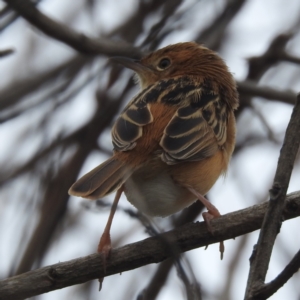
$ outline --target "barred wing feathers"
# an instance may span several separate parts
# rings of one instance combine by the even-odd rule
[[[200,95],[193,95],[194,99],[190,99],[184,106],[179,108],[165,129],[164,134],[161,140],[160,144],[164,151],[162,158],[167,164],[173,164],[182,161],[196,161],[204,159],[213,155],[220,148],[225,144],[227,136],[228,109],[226,102],[220,100],[220,96],[210,91],[203,90]]]
[[[112,138],[115,149],[119,151],[127,151],[134,148],[138,139],[142,138],[143,132],[143,127],[153,122],[153,117],[151,113],[151,103],[162,103],[166,105],[175,106],[177,109],[174,115],[162,133],[162,137],[160,143],[162,150],[161,159],[169,164],[173,164],[183,161],[195,161],[204,159],[211,156],[220,148],[225,144],[227,136],[227,127],[229,107],[227,103],[213,87],[213,83],[200,82],[188,77],[174,78],[176,79],[163,80],[145,89],[130,102],[116,122],[112,131]]]

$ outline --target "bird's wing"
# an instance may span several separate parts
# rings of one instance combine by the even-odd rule
[[[162,156],[162,160],[169,164],[173,164],[184,161],[198,161],[214,155],[217,150],[225,144],[227,137],[228,107],[225,101],[220,99],[220,95],[213,89],[211,84],[203,84],[201,87],[190,92],[186,100],[181,102],[182,104],[178,109],[166,127],[162,138],[160,144],[163,150]]]
[[[188,77],[173,78],[175,79],[162,80],[151,86],[145,89],[139,94],[127,105],[115,124],[112,130],[112,140],[115,149],[119,151],[127,151],[134,148],[138,139],[142,137],[144,126],[154,121],[151,112],[151,103],[159,102],[163,104],[177,107],[176,112],[164,130],[160,143],[162,150],[162,160],[169,164],[173,164],[182,161],[192,161],[201,160],[211,156],[225,143],[227,136],[227,132],[228,108],[226,103],[220,100],[219,94],[214,92],[213,84],[195,81]]]
[[[153,117],[151,113],[151,104],[160,102],[172,105],[177,105],[186,94],[196,86],[188,84],[188,81],[181,77],[173,79],[161,80],[145,89],[139,94],[131,100],[119,117],[116,121],[112,129],[112,139],[115,150],[122,151],[127,151],[134,148],[138,139],[143,135],[143,126],[153,122]]]

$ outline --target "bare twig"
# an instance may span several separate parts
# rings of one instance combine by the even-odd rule
[[[264,86],[260,86],[256,83],[254,81],[246,80],[244,81],[237,81],[238,89],[239,93],[243,96],[258,97],[262,97],[269,100],[275,100],[291,104],[295,104],[296,95],[297,94],[293,92],[288,90],[286,91],[282,91],[278,90],[268,87]]]
[[[170,17],[171,16],[172,16],[183,1],[181,0],[171,0],[173,1],[169,1],[159,2],[163,4],[164,4],[162,11],[162,15],[158,22],[153,25],[148,35],[144,41],[143,40],[142,46],[149,45],[152,47],[148,50],[153,50],[158,46],[162,39],[164,35],[162,34],[158,34],[164,29],[166,29],[166,24]]]
[[[141,28],[143,27],[143,23],[145,19],[148,15],[153,13],[159,9],[164,5],[165,1],[164,2],[157,0],[152,0],[150,1],[138,1],[138,7],[134,14],[132,14],[130,18],[126,20],[126,22],[121,24],[113,29],[108,35],[108,37],[112,37],[116,35],[120,36],[130,43],[134,42],[141,32]]]
[[[8,121],[21,115],[34,108],[36,108],[42,105],[48,101],[55,102],[53,107],[53,111],[63,104],[73,99],[75,95],[76,95],[90,83],[98,74],[95,72],[89,75],[82,83],[75,87],[63,93],[69,87],[76,77],[80,72],[82,68],[81,67],[76,70],[74,70],[70,76],[64,80],[60,80],[51,90],[36,101],[32,103],[32,101],[24,107],[21,107],[10,110],[5,114],[4,112],[2,117],[0,113],[0,124]],[[47,119],[45,118],[43,122]]]
[[[162,262],[159,266],[150,280],[148,284],[140,294],[138,300],[146,300],[155,299],[159,292],[163,287],[172,268],[175,262],[174,258],[171,258]],[[173,224],[175,228],[187,223],[194,221],[201,212],[204,206],[200,201],[196,201],[189,207],[181,212],[181,214],[175,219],[174,217]]]
[[[240,10],[246,1],[244,0],[232,0],[226,2],[227,4],[223,11],[216,19],[212,24],[203,31],[200,34],[195,40],[200,43],[205,43],[206,46],[216,51],[220,46],[224,39],[224,36],[229,24]]]
[[[247,287],[245,297],[245,299],[260,299],[255,296],[255,291],[263,286],[268,268],[269,263],[274,243],[281,226],[285,197],[288,187],[291,174],[293,169],[293,165],[299,148],[300,140],[300,94],[299,94],[287,129],[283,145],[281,150],[273,185],[272,189],[270,191],[270,199],[268,208],[260,234],[258,241],[257,246],[252,255]]]
[[[295,273],[299,271],[300,265],[300,249],[293,258],[280,274],[273,280],[269,283],[265,284],[262,288],[255,292],[255,298],[258,299],[267,299],[281,288]]]
[[[140,50],[124,42],[116,42],[104,37],[100,39],[93,39],[81,33],[79,33],[65,25],[59,22],[55,21],[39,11],[34,4],[27,0],[4,0],[7,4],[21,15],[25,19],[45,34],[68,45],[74,49],[84,54],[91,55],[103,54],[109,56],[118,55],[122,55],[130,57],[137,58],[141,56]]]
[[[296,57],[287,53],[283,53],[281,59],[282,57],[282,60],[293,63],[298,64],[300,64],[300,57]]]
[[[283,57],[285,50],[286,45],[289,41],[295,34],[290,32],[285,34],[281,34],[275,37],[266,51],[263,55],[257,57],[253,57],[249,59],[249,66],[248,79],[254,80],[255,79],[257,80],[261,78],[264,73],[271,67],[275,65],[280,61],[285,60]]]
[[[11,10],[11,8],[7,5],[1,9],[0,14],[1,21],[0,26],[0,33],[3,31],[16,20],[18,19],[18,14]]]
[[[274,132],[270,126],[269,125],[265,117],[261,111],[261,110],[256,108],[253,104],[252,102],[251,104],[250,104],[253,110],[253,111],[256,115],[260,121],[262,125],[263,125],[268,137],[268,140],[280,145],[281,145],[281,140],[280,142],[278,141]]]
[[[69,71],[72,75],[85,66],[87,63],[93,61],[90,59],[79,55],[76,55],[50,70],[45,71],[41,73],[36,76],[29,77],[21,80],[16,80],[0,91],[0,111],[8,108],[19,102],[22,98],[34,92],[38,89],[44,86],[51,81],[55,81],[62,73],[67,74]]]
[[[149,300],[156,299],[157,296],[162,287],[164,286],[168,277],[169,273],[172,268],[174,264],[174,259],[170,258],[164,261],[160,264],[148,285],[139,295],[138,299],[141,300]]]
[[[229,239],[251,232],[260,228],[266,211],[268,202],[225,215],[212,221],[214,235],[207,231],[207,227],[204,222],[198,223],[189,223],[177,229],[164,233],[161,238],[157,237],[152,237],[136,243],[130,244],[120,248],[112,250],[110,257],[106,264],[106,274],[100,254],[94,254],[81,258],[49,266],[0,281],[0,300],[18,300],[84,282],[101,277],[107,276],[130,270],[152,263],[156,263],[164,260],[172,255],[168,248],[162,240],[175,244],[177,249],[182,252],[201,247],[224,240]],[[300,191],[287,196],[284,214],[285,220],[296,217],[300,215]]]
[[[1,58],[5,57],[14,53],[14,49],[7,49],[5,50],[0,50],[0,58]]]
[[[280,34],[274,37],[267,50],[261,55],[257,57],[253,57],[248,59],[249,63],[249,68],[246,80],[250,80],[253,82],[258,82],[261,78],[271,67],[275,65],[282,60],[281,58],[283,53],[285,53],[285,47],[289,40],[294,36],[291,32],[286,34]],[[248,106],[251,100],[251,98],[257,94],[251,95],[252,89],[248,89],[245,85],[246,90],[244,95],[243,90],[240,90],[240,105],[237,115],[241,114],[244,108]],[[257,95],[264,97],[264,94],[268,100],[269,99],[278,100],[274,92],[270,90],[266,89],[265,91],[259,91],[263,94]],[[296,98],[294,95],[292,99],[287,97],[291,102],[286,103],[294,103]],[[279,101],[285,101],[287,100],[281,99]],[[286,96],[282,97],[286,99]]]

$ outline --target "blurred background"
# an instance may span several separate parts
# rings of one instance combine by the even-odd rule
[[[0,279],[51,264],[84,256],[95,252],[107,219],[113,195],[95,202],[68,196],[67,190],[76,179],[109,157],[112,152],[110,132],[115,117],[138,90],[132,78],[133,72],[109,63],[105,54],[83,55],[67,45],[48,36],[22,18],[4,2],[0,1],[0,218]],[[223,214],[266,201],[273,179],[280,149],[296,95],[300,90],[300,2],[296,0],[166,0],[76,0],[43,0],[34,2],[45,15],[95,39],[107,38],[119,42],[125,41],[145,51],[151,51],[173,43],[185,41],[197,41],[218,52],[226,62],[238,82],[241,104],[236,114],[238,131],[236,148],[226,178],[220,178],[207,196]],[[257,239],[258,231],[226,242],[223,262],[219,260],[218,245],[193,250],[183,255],[182,264],[191,284],[202,296],[194,299],[212,300],[217,299],[234,300],[243,299],[249,268],[249,258]],[[62,299],[187,299],[187,287],[170,260],[158,265],[150,265],[131,271],[105,278],[102,291],[98,294],[98,281],[93,281],[35,297],[39,300]],[[122,197],[111,230],[113,246],[117,247],[149,237],[142,222],[131,213],[136,210]],[[266,281],[273,279],[284,267],[300,247],[298,236],[300,222],[296,219],[284,223],[275,245]],[[202,220],[200,207],[195,205],[174,216],[153,221],[163,232],[191,220]],[[299,273],[270,299],[300,299]],[[298,156],[288,192],[300,190],[300,164]]]

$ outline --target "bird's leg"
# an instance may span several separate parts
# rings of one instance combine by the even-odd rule
[[[210,202],[201,194],[194,189],[189,187],[188,186],[188,190],[195,195],[202,204],[206,207],[208,211],[203,213],[202,215],[207,225],[208,230],[213,234],[213,232],[210,221],[214,218],[221,216],[221,215],[217,208]],[[219,250],[221,255],[221,261],[223,258],[223,256],[225,249],[223,240],[222,242],[220,242]]]
[[[124,189],[122,185],[117,191],[111,208],[108,220],[103,233],[100,239],[98,246],[98,253],[101,253],[103,256],[103,262],[104,272],[106,272],[106,262],[107,260],[112,247],[111,248],[111,244],[110,231],[114,215],[116,211],[119,200]],[[102,287],[102,285],[104,278],[99,278],[99,284],[100,282],[99,291],[100,291]]]

